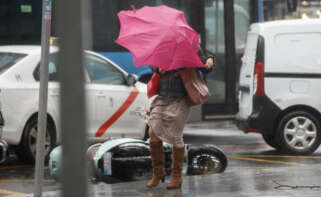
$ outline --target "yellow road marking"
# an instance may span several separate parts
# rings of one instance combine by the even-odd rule
[[[33,179],[10,179],[6,180],[0,180],[0,183],[30,183],[36,181]],[[48,180],[44,180],[44,182],[51,183],[57,182],[55,180],[51,179],[46,179]]]
[[[321,159],[321,156],[303,156],[287,155],[238,155],[236,156],[253,157],[268,158],[290,158],[305,159]],[[230,156],[229,154],[228,156]]]
[[[247,157],[237,156],[233,155],[229,155],[228,158],[243,160],[252,161],[267,163],[280,164],[291,165],[302,166],[305,164],[294,162],[289,162],[277,161],[271,160],[259,159]]]
[[[257,169],[266,168],[276,168],[272,166],[228,166],[228,168],[259,168]]]
[[[16,195],[23,195],[24,193],[17,192],[8,190],[0,189],[0,194]]]

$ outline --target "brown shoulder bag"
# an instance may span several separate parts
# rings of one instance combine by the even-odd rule
[[[190,106],[197,105],[201,104],[208,100],[211,96],[207,86],[204,80],[201,76],[198,70],[194,68],[187,68],[179,71],[180,77],[181,77],[188,95],[188,101]]]

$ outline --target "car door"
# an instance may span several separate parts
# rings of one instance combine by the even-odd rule
[[[98,138],[115,137],[138,137],[141,133],[141,127],[137,126],[142,122],[133,112],[137,101],[138,89],[134,86],[130,86],[126,85],[126,74],[109,62],[102,58],[93,54],[86,54],[85,59],[85,64],[90,80],[90,81],[86,86],[87,97],[90,110],[95,112],[89,115],[88,119],[90,137]]]
[[[49,56],[48,67],[48,101],[47,112],[51,115],[54,120],[57,127],[58,129],[60,125],[59,115],[59,111],[60,91],[60,85],[58,81],[57,69],[58,63],[58,54],[56,51],[55,53],[51,53]],[[37,95],[39,90],[40,76],[40,60],[39,58],[39,62],[36,68],[33,73],[33,75],[34,79],[38,82],[35,86],[35,88]],[[37,106],[38,108],[38,103]]]

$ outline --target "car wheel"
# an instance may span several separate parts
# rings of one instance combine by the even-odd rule
[[[205,145],[200,147],[195,147],[189,148],[188,153],[188,167],[187,174],[192,175],[199,175],[216,173],[220,173],[224,172],[227,166],[228,162],[227,158],[223,151],[218,148],[217,147],[208,145],[208,146]]]
[[[274,135],[262,134],[262,137],[267,144],[272,147],[279,150],[280,149],[280,145],[278,144],[276,139],[275,139]]]
[[[37,129],[37,117],[34,117],[28,121],[24,129],[21,141],[17,149],[17,153],[19,157],[20,158],[28,162],[34,162],[36,157],[37,135],[38,130]],[[55,129],[54,124],[50,121],[47,122],[47,127],[45,139],[45,160],[48,161],[50,151],[55,147],[56,137]]]
[[[278,137],[278,143],[280,146],[282,151],[289,153],[296,154],[308,154],[313,152],[317,149],[320,144],[321,140],[321,129],[320,124],[317,118],[312,114],[305,111],[293,111],[283,116],[278,125],[277,133]]]

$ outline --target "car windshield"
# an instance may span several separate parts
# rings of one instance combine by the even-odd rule
[[[2,73],[13,65],[17,63],[19,61],[24,57],[26,56],[26,54],[10,53],[4,52],[0,52],[0,74]]]

